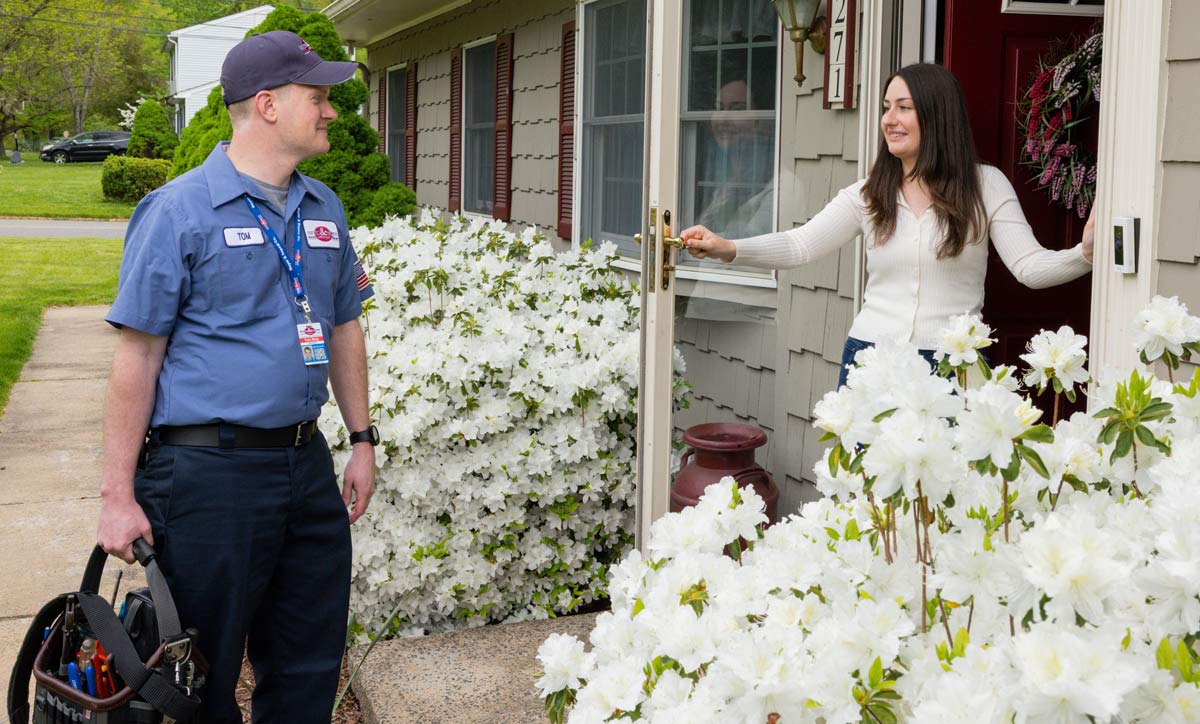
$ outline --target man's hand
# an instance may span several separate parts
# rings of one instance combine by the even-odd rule
[[[133,563],[135,559],[132,552],[132,542],[141,536],[152,546],[154,542],[150,524],[143,510],[132,496],[102,497],[97,536],[97,542],[105,551],[122,559],[127,563]]]
[[[711,257],[726,262],[732,261],[736,255],[737,249],[733,242],[718,235],[701,225],[696,225],[681,231],[680,238],[687,244],[686,248],[692,256],[702,259]]]
[[[342,497],[345,505],[349,508],[353,496],[354,504],[348,515],[351,525],[365,513],[374,491],[375,467],[374,447],[365,441],[353,445],[351,456],[343,474],[343,486]]]

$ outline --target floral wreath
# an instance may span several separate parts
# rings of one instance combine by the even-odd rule
[[[1100,99],[1102,34],[1096,33],[1051,66],[1042,63],[1020,107],[1024,118],[1026,134],[1021,162],[1036,171],[1038,188],[1049,190],[1052,201],[1075,210],[1080,219],[1086,217],[1094,199],[1098,164],[1094,155],[1083,150],[1072,134],[1074,128],[1087,119],[1087,113]]]

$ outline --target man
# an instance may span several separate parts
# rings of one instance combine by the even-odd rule
[[[232,141],[218,145],[203,164],[153,192],[140,203],[128,227],[117,298],[106,320],[121,330],[108,391],[98,543],[107,551],[131,562],[131,542],[140,536],[154,544],[185,625],[199,629],[198,647],[211,667],[199,719],[205,722],[242,722],[234,695],[244,649],[255,670],[253,717],[256,722],[329,722],[343,652],[350,580],[350,524],[363,514],[373,493],[375,432],[369,423],[364,335],[359,324],[360,302],[371,294],[351,246],[342,204],[328,187],[295,171],[297,163],[328,151],[327,125],[338,116],[328,101],[329,86],[352,78],[356,63],[324,61],[294,33],[275,31],[245,39],[225,59],[220,80],[233,125]],[[331,457],[315,421],[327,396],[330,383],[354,443],[339,499]]]

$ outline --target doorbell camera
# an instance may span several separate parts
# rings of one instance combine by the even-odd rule
[[[1129,274],[1137,274],[1137,263],[1140,247],[1140,219],[1135,217],[1113,217],[1114,258],[1114,269],[1120,273]]]

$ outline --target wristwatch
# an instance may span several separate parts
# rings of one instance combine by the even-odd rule
[[[366,430],[351,432],[349,436],[349,441],[353,444],[364,442],[368,442],[373,446],[379,445],[380,440],[378,431],[375,425],[370,425]]]

